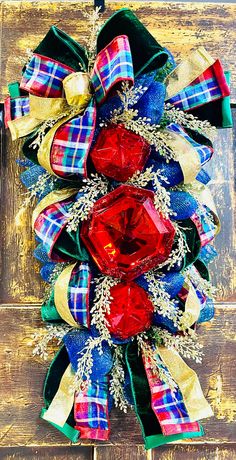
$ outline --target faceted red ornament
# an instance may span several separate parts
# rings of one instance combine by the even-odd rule
[[[127,185],[122,185],[97,201],[94,205],[86,221],[84,221],[81,230],[81,236],[84,243],[100,269],[105,274],[124,279],[131,280],[161,263],[167,259],[170,253],[174,241],[175,230],[170,220],[166,219],[155,209],[153,201],[154,193],[151,191]]]
[[[104,128],[101,131],[94,147],[90,153],[90,156],[95,167],[98,172],[118,181],[125,182],[137,171],[141,171],[143,168],[150,154],[150,145],[140,136],[128,130],[122,125],[111,125],[110,127]]]
[[[110,313],[106,313],[106,319],[108,320],[109,324],[108,328],[111,334],[118,338],[125,339],[144,331],[148,329],[151,325],[154,308],[152,303],[149,299],[148,295],[145,290],[133,282],[123,282],[116,285],[111,288],[111,294],[112,300],[110,304]]]

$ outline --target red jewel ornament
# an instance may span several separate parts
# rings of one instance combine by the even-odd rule
[[[150,154],[150,145],[140,136],[128,130],[122,125],[118,124],[102,129],[94,147],[90,153],[91,158],[96,170],[108,177],[118,181],[125,182],[137,171],[142,171],[143,168]]]
[[[101,271],[105,274],[122,279],[130,280],[135,278],[166,260],[170,253],[174,241],[175,230],[170,220],[164,218],[155,208],[153,201],[154,193],[151,191],[127,185],[122,185],[97,201],[94,205],[86,221],[84,221],[81,230],[81,237],[85,245]]]
[[[111,334],[116,337],[122,339],[128,339],[128,338],[146,330],[151,326],[154,308],[145,290],[133,282],[123,282],[116,285],[111,288],[111,295],[112,299],[110,305],[110,313],[106,313],[106,319],[108,320],[109,324],[108,328]]]

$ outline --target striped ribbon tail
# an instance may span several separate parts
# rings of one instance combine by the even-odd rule
[[[169,384],[164,382],[161,379],[158,374],[158,368],[162,370],[170,380],[171,376],[169,372],[158,355],[156,356],[157,364],[157,371],[155,372],[152,367],[149,359],[143,354],[142,357],[151,393],[151,406],[160,424],[163,435],[167,436],[179,433],[201,431],[198,422],[191,422],[186,409],[181,392],[177,386],[171,389]]]
[[[131,81],[133,84],[134,78],[132,59],[128,37],[124,35],[116,36],[104,49],[103,48],[97,56],[91,78],[94,89],[97,102],[100,103],[104,100],[107,94],[115,85],[121,81]]]
[[[110,428],[108,409],[108,377],[106,376],[97,381],[92,381],[82,390],[75,393],[74,410],[74,417],[76,421],[75,429],[79,430],[81,439],[107,440],[109,438]]]
[[[198,107],[202,105],[230,95],[230,89],[227,83],[225,75],[221,64],[219,60],[216,60],[213,64],[194,80],[193,79],[192,83],[167,101],[175,106],[175,107],[185,111]]]

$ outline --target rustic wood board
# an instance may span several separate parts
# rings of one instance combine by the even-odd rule
[[[139,425],[131,412],[126,417],[114,410],[112,414],[112,435],[109,445],[69,447],[69,443],[60,433],[38,418],[42,403],[42,387],[48,364],[32,357],[29,345],[33,332],[41,326],[39,304],[45,290],[38,273],[40,266],[31,255],[35,245],[30,223],[32,209],[26,212],[22,226],[16,228],[14,218],[23,200],[24,190],[19,181],[20,167],[14,162],[20,155],[20,142],[12,143],[5,132],[1,138],[1,217],[1,235],[2,271],[0,297],[0,311],[1,315],[0,332],[2,339],[0,350],[1,375],[3,383],[0,387],[2,412],[0,418],[0,459],[49,459],[108,460],[112,458],[126,460],[179,460],[184,456],[189,460],[233,460],[236,456],[236,434],[235,373],[232,363],[235,352],[235,306],[235,239],[234,232],[235,210],[235,167],[234,163],[235,137],[233,130],[220,130],[215,147],[215,155],[210,167],[213,179],[211,188],[215,197],[222,223],[222,231],[215,243],[220,256],[211,266],[214,281],[220,287],[215,321],[200,327],[200,335],[205,351],[203,366],[191,364],[198,372],[204,392],[215,410],[215,417],[203,423],[206,433],[206,437],[193,442],[189,441],[156,449],[151,453],[144,453]],[[104,17],[108,17],[113,11],[123,6],[130,6],[159,41],[170,48],[178,58],[186,56],[192,48],[203,44],[216,57],[221,56],[225,66],[233,71],[233,82],[232,101],[236,102],[235,26],[236,4],[137,2],[114,2],[108,2]],[[17,2],[1,2],[1,39],[2,65],[0,89],[0,101],[6,94],[6,83],[19,78],[25,49],[32,48],[42,39],[52,22],[78,39],[86,33],[86,24],[81,15],[86,2]],[[236,122],[236,111],[233,116]]]
[[[31,219],[32,209],[28,209],[21,227],[16,227],[15,222],[15,217],[23,201],[25,189],[20,182],[19,175],[22,170],[16,163],[16,159],[22,157],[20,150],[20,142],[11,142],[9,133],[2,137],[4,144],[2,150],[1,166],[2,176],[2,198],[1,202],[2,230],[2,251],[3,255],[2,262],[2,285],[0,293],[0,303],[37,303],[43,298],[44,286],[39,275],[40,265],[33,256],[33,250],[35,246],[34,236],[31,227]],[[235,135],[232,129],[219,130],[213,158],[208,168],[212,176],[212,192],[215,199],[222,225],[221,233],[216,239],[216,246],[219,256],[210,266],[214,282],[219,288],[218,301],[236,301],[236,281],[235,266],[236,244],[233,230],[235,219],[235,204],[236,204],[234,183],[235,171],[234,157],[235,147]],[[236,123],[236,110],[233,117]]]
[[[1,307],[1,339],[0,352],[1,372],[5,385],[1,385],[0,392],[0,397],[2,413],[0,431],[2,435],[0,441],[0,446],[42,446],[69,445],[68,440],[52,427],[38,417],[43,404],[42,395],[42,386],[49,363],[45,363],[41,359],[33,357],[30,345],[32,341],[32,334],[43,325],[40,320],[40,309],[28,304],[21,308],[13,306]],[[214,321],[199,327],[199,337],[204,346],[205,357],[202,365],[190,364],[199,374],[204,393],[212,404],[216,416],[203,422],[206,435],[203,439],[195,440],[195,443],[236,443],[236,403],[234,397],[236,389],[235,371],[231,361],[236,352],[236,342],[235,327],[236,323],[235,306],[218,304]],[[111,417],[111,440],[106,444],[117,445],[142,445],[142,440],[140,428],[132,411],[125,415],[119,411],[113,410]]]
[[[195,2],[187,3],[157,2],[107,1],[103,19],[108,18],[114,11],[125,6],[131,8],[139,17],[161,44],[170,48],[178,59],[187,56],[189,51],[201,45],[205,46],[212,54],[216,58],[220,57],[224,65],[232,70],[232,101],[236,102],[236,66],[234,53],[235,49],[236,25],[236,4],[202,3]],[[7,94],[7,83],[20,77],[20,72],[25,56],[25,50],[29,47],[33,49],[43,37],[51,25],[55,24],[76,38],[83,44],[88,32],[82,13],[86,6],[86,2],[47,2],[43,1],[37,2],[6,2],[1,3],[2,17],[2,79],[0,95],[0,101]]]

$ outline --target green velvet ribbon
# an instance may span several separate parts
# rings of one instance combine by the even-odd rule
[[[52,322],[52,323],[63,322],[63,320],[59,314],[55,306],[54,295],[54,289],[53,289],[50,295],[50,296],[49,300],[42,305],[41,310],[41,316],[43,321]]]
[[[188,112],[196,116],[201,120],[207,120],[214,126],[218,128],[229,128],[233,126],[232,114],[231,110],[230,101],[230,96],[226,96],[226,97],[209,102],[197,108],[191,110]],[[225,77],[228,84],[230,87],[230,78],[231,72],[227,71],[223,73],[225,73]]]
[[[22,147],[22,151],[24,156],[31,161],[36,164],[39,165],[37,154],[39,147],[38,145],[33,148],[32,144],[35,139],[36,139],[37,135],[37,130],[36,130],[26,137]],[[47,131],[46,129],[45,134]]]
[[[134,401],[134,408],[141,427],[141,429],[146,449],[151,449],[170,442],[176,441],[181,439],[198,437],[204,434],[202,427],[200,426],[201,430],[198,432],[187,432],[174,435],[166,436],[162,434],[160,425],[151,406],[151,394],[141,355],[138,351],[137,343],[133,342],[126,345],[125,358],[131,382],[131,389]]]
[[[8,90],[11,97],[12,98],[20,97],[21,93],[20,95],[20,87],[19,82],[13,82],[9,84],[8,85]]]
[[[186,268],[197,260],[201,247],[201,243],[199,235],[197,229],[195,225],[191,220],[192,219],[183,219],[185,220],[180,220],[179,219],[178,224],[184,235],[189,250],[186,254],[184,258],[184,267],[182,268]]]
[[[46,35],[41,42],[36,48],[34,52],[58,61],[72,68],[76,71],[81,71],[81,66],[85,71],[88,65],[88,61],[85,49],[78,43],[68,35],[64,32],[59,29],[55,26],[52,26]]]
[[[194,263],[194,265],[200,274],[202,278],[208,281],[210,280],[210,276],[208,268],[206,264],[201,260],[197,259]]]
[[[227,96],[222,99],[222,127],[225,128],[231,128],[233,125],[232,113],[231,109],[230,100],[230,96]],[[231,72],[229,71],[225,71],[224,73],[228,85],[230,88],[231,76]]]
[[[44,385],[43,394],[45,406],[41,412],[41,418],[43,415],[50,405],[59,387],[61,379],[64,373],[70,362],[65,346],[63,345],[55,356],[53,360],[50,365],[45,381]],[[53,423],[49,422],[53,426],[61,432],[74,443],[77,442],[80,434],[78,430],[74,429],[75,422],[73,414],[73,411],[72,411],[63,427],[59,427],[59,426]]]
[[[68,232],[65,230],[62,231],[54,246],[53,251],[61,256],[62,254],[72,258],[73,259],[83,261],[89,261],[89,256],[85,248],[81,245],[80,236],[80,227],[78,227],[76,231]]]
[[[117,36],[122,35],[128,36],[130,45],[135,76],[145,72],[163,67],[168,58],[168,54],[160,44],[155,39],[129,8],[122,8],[111,16],[105,23],[98,34],[97,43],[97,52],[99,52],[110,42]]]

